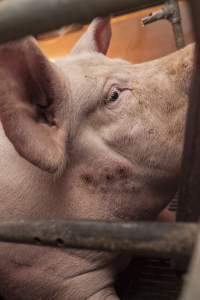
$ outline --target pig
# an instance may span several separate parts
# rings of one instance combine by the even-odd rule
[[[1,220],[38,219],[52,218],[125,221],[154,220],[166,206],[175,194],[179,177],[189,90],[193,71],[194,46],[190,45],[168,56],[152,61],[139,64],[132,64],[121,59],[111,59],[106,56],[111,37],[110,19],[95,18],[69,55],[53,63],[48,60],[39,48],[33,37],[29,37],[0,46],[0,115],[1,119],[0,140],[0,212]],[[0,243],[0,293],[4,300],[115,300],[119,299],[114,288],[114,281],[118,273],[126,266],[128,258],[119,253],[109,253],[102,251],[79,250]]]

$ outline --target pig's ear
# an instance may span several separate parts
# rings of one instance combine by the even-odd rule
[[[54,173],[60,169],[66,161],[66,155],[65,151],[66,145],[67,128],[66,121],[66,104],[67,98],[65,84],[61,75],[55,67],[43,54],[38,47],[36,41],[32,38],[26,38],[23,40],[6,44],[0,47],[0,116],[5,133],[19,154],[27,160],[43,170]]]
[[[111,30],[110,18],[99,18],[101,17],[94,19],[83,36],[81,38],[75,45],[71,52],[71,54],[78,54],[82,52],[100,52],[104,54],[106,54],[109,46],[112,33]]]

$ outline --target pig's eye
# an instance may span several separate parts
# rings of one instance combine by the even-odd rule
[[[106,104],[117,101],[119,99],[121,92],[118,88],[114,87],[116,88],[113,88],[107,98],[104,100],[105,104]]]

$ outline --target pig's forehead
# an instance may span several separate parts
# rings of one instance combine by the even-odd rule
[[[126,61],[119,59],[111,59],[101,54],[97,53],[82,53],[84,54],[74,55],[69,55],[69,56],[59,60],[55,63],[67,74],[71,73],[69,74],[76,73],[78,77],[78,75],[83,76],[87,75],[90,76],[92,75],[96,77],[103,77],[110,74],[110,73],[119,72],[120,66],[121,68],[125,67],[130,66],[132,65]]]
[[[83,87],[88,90],[95,89],[100,91],[107,81],[111,81],[117,79],[119,83],[127,80],[133,84],[139,86],[144,85],[151,85],[157,81],[157,76],[159,80],[163,80],[163,72],[160,72],[160,62],[155,60],[156,61],[147,62],[139,64],[133,64],[121,59],[113,59],[109,58],[104,55],[97,53],[84,53],[77,55],[70,55],[56,62],[56,63],[62,70],[64,74],[66,80],[72,88],[77,87]]]

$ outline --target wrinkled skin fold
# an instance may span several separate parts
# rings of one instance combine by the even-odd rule
[[[190,45],[179,51],[158,60],[136,65],[120,59],[110,59],[105,56],[111,37],[110,21],[98,18],[92,22],[87,31],[73,49],[70,55],[59,60],[54,64],[49,61],[39,49],[34,39],[29,37],[0,47],[0,115],[1,119],[0,140],[0,213],[1,219],[40,218],[92,219],[107,220],[154,220],[170,201],[176,192],[180,169],[188,96],[193,68],[194,45]],[[113,287],[113,283],[117,274],[127,265],[129,258],[118,253],[114,254],[98,251],[66,250],[0,243],[0,293],[5,300],[115,300],[119,299]]]

